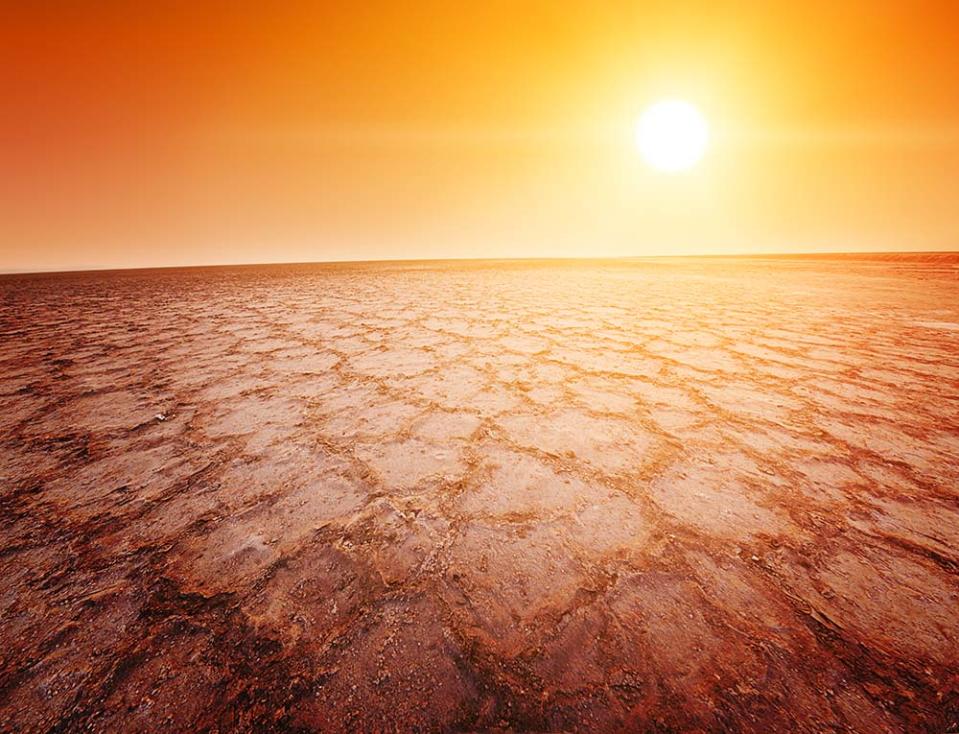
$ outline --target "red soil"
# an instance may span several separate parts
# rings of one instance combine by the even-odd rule
[[[0,281],[0,725],[3,731],[432,731],[437,730],[855,732],[956,731],[959,710],[959,260],[811,259],[307,266],[10,277]]]

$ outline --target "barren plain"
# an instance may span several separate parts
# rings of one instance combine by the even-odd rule
[[[270,266],[4,277],[0,289],[0,730],[12,732],[450,731],[951,732],[959,728],[959,256],[801,258]]]

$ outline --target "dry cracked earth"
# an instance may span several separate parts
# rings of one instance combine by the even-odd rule
[[[0,727],[8,732],[313,731],[951,732],[959,730],[959,256],[886,259],[750,259],[291,266],[6,277],[0,285]]]

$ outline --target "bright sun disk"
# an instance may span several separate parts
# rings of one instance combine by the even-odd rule
[[[639,118],[636,128],[636,144],[645,161],[655,169],[666,172],[678,172],[688,170],[701,160],[705,153],[709,137],[709,127],[707,121],[695,106],[683,100],[663,100],[650,105]]]

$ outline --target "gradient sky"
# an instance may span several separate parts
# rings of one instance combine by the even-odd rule
[[[959,250],[959,1],[849,2],[588,2],[538,1],[307,3],[56,1],[2,3],[0,23],[0,271],[248,262],[415,258],[681,254],[831,250]],[[661,97],[682,97],[698,105],[713,124],[713,145],[697,170],[672,176],[650,171],[634,151],[632,127],[643,106]]]

